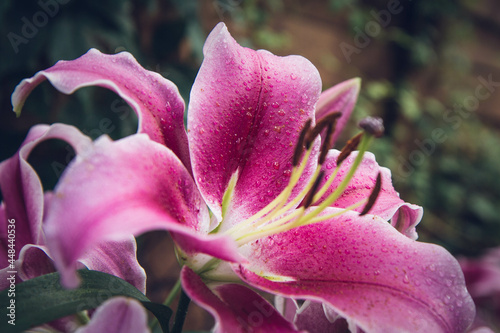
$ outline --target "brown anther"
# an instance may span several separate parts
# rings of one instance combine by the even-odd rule
[[[377,176],[375,185],[368,199],[368,201],[361,213],[358,215],[362,216],[368,213],[372,207],[373,207],[380,192],[381,188],[381,173],[379,172]]]
[[[308,119],[304,125],[299,135],[297,145],[296,145],[293,157],[292,164],[294,167],[298,165],[301,156],[303,151],[304,140],[306,135],[309,130],[310,129],[312,120]]]
[[[363,130],[377,138],[382,136],[384,132],[384,127],[382,118],[376,117],[366,117],[359,122],[359,127],[363,129]]]
[[[326,158],[328,152],[331,146],[331,141],[335,128],[336,124],[336,120],[335,119],[334,123],[330,123],[327,128],[327,131],[325,136],[324,141],[322,144],[320,155],[318,161],[319,165],[323,164]]]
[[[306,208],[310,207],[313,202],[312,202],[316,192],[322,180],[324,175],[324,171],[320,171],[311,189],[308,193],[303,200],[302,207]]]
[[[337,166],[341,164],[350,154],[352,151],[356,150],[360,142],[363,135],[363,133],[359,133],[359,134],[349,140],[343,148],[339,155],[337,159]]]
[[[307,149],[309,149],[311,144],[315,139],[329,124],[336,123],[336,120],[341,117],[342,114],[339,112],[335,112],[326,116],[319,120],[317,124],[310,130],[305,139],[305,144]]]

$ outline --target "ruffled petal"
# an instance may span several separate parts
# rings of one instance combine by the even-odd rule
[[[20,255],[18,272],[20,278],[24,281],[43,275],[55,272],[56,270],[54,264],[52,260],[48,254],[48,249],[44,246],[32,245],[27,245],[22,248]]]
[[[130,237],[130,239],[122,241],[108,241],[101,243],[87,251],[78,261],[91,270],[101,271],[121,278],[129,283],[145,294],[146,290],[146,274],[144,270],[137,261],[136,252],[136,242],[134,237]]]
[[[382,178],[382,185],[381,190],[374,205],[369,213],[380,217],[385,220],[391,220],[391,224],[402,233],[413,240],[417,239],[416,226],[421,220],[423,213],[422,207],[404,202],[399,196],[392,186],[391,173],[389,169],[379,166],[372,153],[366,152],[360,165],[345,191],[331,206],[345,208],[362,200],[368,198],[374,187],[377,175],[380,171]],[[351,167],[358,152],[353,152],[341,165],[340,169],[335,179],[329,189],[321,199],[320,202],[322,201],[338,187]],[[321,183],[325,183],[328,178],[335,171],[337,158],[340,152],[336,150],[330,150],[322,169],[325,173],[325,180]],[[362,212],[364,205],[355,209],[357,211]]]
[[[231,205],[227,210],[229,216],[224,216],[223,230],[260,210],[283,190],[288,183],[292,164],[292,157],[301,128],[308,118],[314,119],[315,106],[321,90],[321,81],[317,69],[305,58],[298,56],[278,57],[264,50],[256,51],[242,47],[232,38],[224,24],[220,22],[210,34],[204,45],[205,58],[192,88],[188,116],[188,136],[195,180],[211,210],[220,222],[222,215],[222,200],[232,177],[237,177],[231,199]],[[312,157],[300,183],[293,193],[300,191],[316,166],[316,158]]]
[[[188,267],[184,266],[181,273],[182,284],[183,288],[190,298],[208,311],[215,317],[216,325],[214,332],[218,333],[261,332],[298,332],[291,323],[285,320],[276,310],[276,309],[263,298],[250,289],[244,286],[236,284],[225,284],[219,285],[210,290],[203,282],[201,278]]]
[[[95,49],[91,49],[84,55],[74,60],[68,61],[60,61],[50,68],[39,72],[31,78],[23,80],[16,88],[12,96],[12,103],[15,112],[19,115],[26,99],[32,90],[47,78],[54,87],[63,93],[70,94],[82,87],[91,86],[100,86],[112,90],[125,100],[134,110],[138,114],[139,124],[138,132],[148,134],[151,139],[167,146],[179,157],[186,167],[190,170],[189,154],[183,118],[184,112],[184,102],[175,85],[157,73],[146,70],[127,52],[111,55],[106,55]]]
[[[103,241],[130,239],[130,234],[137,235],[151,230],[162,229],[172,231],[176,242],[187,253],[202,252],[226,260],[236,262],[240,261],[234,241],[228,237],[208,235],[209,219],[208,211],[188,171],[171,151],[162,145],[150,140],[146,135],[136,134],[114,142],[105,136],[97,140],[92,148],[77,157],[68,167],[58,183],[46,215],[44,226],[48,247],[61,274],[63,283],[68,287],[74,287],[79,283],[75,273],[75,261],[82,256],[84,252]]]
[[[87,325],[78,329],[75,333],[145,333],[150,332],[147,322],[147,313],[143,306],[137,301],[133,299],[124,297],[114,297],[104,302],[95,312]]]
[[[250,285],[275,294],[300,299],[307,299],[329,303],[338,314],[357,325],[366,332],[464,332],[474,319],[475,311],[474,304],[466,289],[463,275],[457,262],[447,251],[436,245],[416,242],[404,236],[382,219],[371,215],[360,216],[355,212],[348,212],[333,219],[301,227],[265,238],[239,249],[247,258],[250,264],[234,265],[237,274]],[[340,209],[328,208],[324,214],[337,213]]]
[[[49,139],[60,139],[66,141],[75,149],[76,153],[80,153],[86,150],[91,144],[91,140],[74,127],[61,124],[37,125],[32,128],[16,154],[11,158],[0,163],[0,188],[4,198],[3,219],[0,215],[0,253],[6,253],[8,247],[7,230],[8,220],[14,220],[17,254],[24,245],[31,244],[43,245],[43,236],[41,227],[44,203],[43,190],[37,173],[27,161],[29,154],[40,143]],[[1,261],[5,266],[4,255]]]
[[[316,111],[316,119],[320,119],[334,112],[341,112],[342,116],[337,121],[336,129],[332,137],[332,143],[336,142],[343,129],[347,123],[353,110],[359,94],[361,83],[361,78],[356,78],[344,81],[322,92],[319,98]]]

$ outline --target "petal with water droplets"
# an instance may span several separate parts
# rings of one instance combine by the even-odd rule
[[[192,88],[188,116],[188,136],[195,180],[212,212],[220,221],[222,217],[222,203],[224,195],[233,176],[237,177],[228,211],[231,216],[224,216],[224,225],[219,230],[223,230],[260,210],[284,189],[288,183],[293,154],[302,126],[308,118],[314,119],[315,106],[320,94],[321,82],[317,69],[305,58],[298,56],[278,57],[264,50],[256,51],[242,47],[232,38],[224,23],[216,26],[207,39],[204,48],[205,58]],[[312,156],[303,177],[293,192],[298,193],[315,167],[316,159]]]
[[[359,218],[358,213],[351,211],[330,220],[304,226],[258,240],[241,248],[240,252],[247,257],[249,264],[233,265],[237,274],[245,281],[256,288],[279,295],[300,299],[308,299],[327,303],[343,317],[353,322],[367,332],[463,332],[472,322],[475,312],[474,304],[466,289],[463,275],[455,258],[443,248],[432,244],[416,242],[401,234],[385,221],[369,214]],[[323,214],[341,212],[339,208],[328,208]]]

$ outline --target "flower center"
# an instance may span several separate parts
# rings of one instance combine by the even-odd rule
[[[352,138],[342,150],[337,159],[336,168],[324,184],[320,187],[321,181],[324,177],[324,173],[321,169],[331,145],[331,138],[340,113],[334,113],[319,121],[316,126],[311,127],[311,120],[306,122],[300,134],[292,162],[293,168],[288,185],[278,196],[260,211],[224,232],[234,238],[239,246],[273,234],[284,232],[299,227],[327,220],[364,205],[361,215],[366,214],[374,204],[381,187],[381,175],[378,175],[374,188],[370,196],[361,200],[339,212],[320,215],[326,208],[331,206],[342,194],[353,177],[363,158],[364,153],[368,148],[373,138],[381,135],[383,131],[383,126],[380,120],[369,118],[362,120],[359,125],[364,131]],[[318,165],[313,175],[302,191],[292,198],[291,197],[293,191],[304,171],[313,149],[313,143],[317,136],[326,129],[326,134],[322,143],[318,161]],[[360,150],[346,175],[337,188],[323,200],[319,201],[331,186],[338,172],[343,161],[356,149]],[[298,205],[298,209],[292,209]],[[224,197],[224,201],[229,199]]]

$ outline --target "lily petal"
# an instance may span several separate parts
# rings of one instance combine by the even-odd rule
[[[326,316],[324,307],[321,303],[312,301],[305,301],[303,305],[298,310],[294,319],[294,323],[298,328],[306,330],[309,332],[319,332],[340,333],[349,332],[348,325],[345,319],[338,316],[333,320],[331,320]],[[355,332],[353,329],[351,332]]]
[[[190,171],[189,155],[183,117],[184,113],[184,102],[177,88],[174,84],[157,73],[146,70],[127,52],[123,52],[113,55],[106,55],[95,49],[90,49],[86,54],[74,60],[68,61],[60,61],[50,68],[39,72],[31,78],[23,80],[16,88],[11,98],[14,111],[19,115],[26,99],[32,90],[47,78],[54,87],[63,93],[70,94],[82,87],[93,86],[99,86],[107,88],[115,92],[127,102],[138,115],[139,123],[138,132],[148,134],[152,140],[164,144],[175,153]]]
[[[475,311],[474,304],[466,289],[463,276],[457,261],[444,249],[436,245],[416,242],[404,236],[382,219],[371,215],[359,217],[357,213],[351,211],[331,220],[304,226],[259,240],[239,249],[249,260],[249,265],[233,265],[237,274],[249,284],[262,290],[297,299],[309,299],[327,303],[344,318],[353,322],[366,332],[464,332],[474,319]],[[329,208],[324,214],[336,213],[341,209]],[[264,276],[278,277],[271,280]]]
[[[78,329],[75,333],[145,333],[150,332],[147,322],[147,313],[143,306],[137,301],[133,299],[124,297],[114,297],[103,303],[95,312],[87,325]]]
[[[380,171],[382,178],[382,185],[381,190],[374,205],[369,213],[380,217],[385,220],[391,219],[391,223],[395,228],[408,237],[414,240],[418,237],[415,226],[420,222],[423,215],[423,208],[417,205],[404,202],[399,196],[392,186],[391,173],[389,169],[379,166],[372,153],[366,152],[361,163],[349,185],[339,199],[338,199],[331,205],[337,207],[346,208],[368,197],[373,189],[377,175]],[[358,152],[353,152],[341,165],[340,169],[335,179],[329,189],[322,198],[320,202],[335,189],[336,189],[350,169]],[[330,150],[323,166],[325,177],[330,177],[337,165],[336,161],[340,152],[336,150]],[[354,210],[361,212],[364,207],[362,205]]]
[[[83,153],[91,144],[91,140],[79,131],[75,127],[61,124],[55,124],[51,126],[45,125],[37,125],[31,129],[16,155],[0,163],[0,188],[4,196],[4,207],[3,212],[4,218],[0,219],[0,241],[1,253],[7,253],[7,226],[8,220],[15,220],[16,240],[16,248],[20,249],[27,244],[34,244],[43,245],[43,236],[41,228],[44,202],[42,186],[36,172],[27,161],[29,154],[40,142],[50,139],[61,139],[71,144],[77,153]]]
[[[99,244],[88,251],[78,261],[86,267],[90,269],[107,273],[121,278],[129,283],[145,294],[146,290],[146,274],[144,270],[138,263],[136,255],[136,245],[135,238],[131,236],[128,240],[120,241],[109,241]]]
[[[305,58],[298,56],[279,57],[263,50],[256,51],[242,47],[232,38],[224,24],[220,22],[213,30],[205,42],[204,49],[205,58],[192,88],[188,116],[188,137],[195,180],[205,200],[219,222],[222,218],[222,200],[232,177],[237,177],[231,199],[230,216],[225,216],[223,230],[260,210],[287,186],[292,165],[292,157],[301,128],[308,118],[314,119],[314,112],[321,88],[321,80],[317,69]],[[302,189],[316,165],[316,158],[311,157],[301,182],[294,190],[295,195]]]
[[[63,284],[68,287],[75,287],[78,283],[75,271],[76,260],[86,251],[103,241],[128,239],[131,234],[137,235],[151,230],[162,229],[172,231],[176,241],[186,253],[201,252],[229,261],[238,262],[242,259],[237,252],[235,242],[228,237],[208,235],[209,219],[208,211],[188,171],[174,154],[162,145],[150,140],[145,134],[136,134],[114,142],[104,135],[96,141],[92,148],[77,157],[68,167],[58,183],[48,209],[44,226],[48,247],[61,274]],[[65,237],[59,235],[63,229]]]
[[[342,82],[322,92],[319,98],[316,111],[316,119],[320,119],[334,112],[341,112],[342,116],[337,121],[336,129],[332,137],[332,143],[336,142],[343,129],[347,123],[353,110],[359,94],[361,83],[361,78],[354,78]]]
[[[298,332],[291,323],[287,321],[262,297],[247,287],[237,284],[224,284],[214,287],[213,291],[208,288],[203,282],[201,278],[188,267],[184,266],[181,273],[182,284],[183,288],[190,298],[210,312],[216,318],[216,327],[214,331],[217,333],[230,332],[234,333],[245,332]]]

